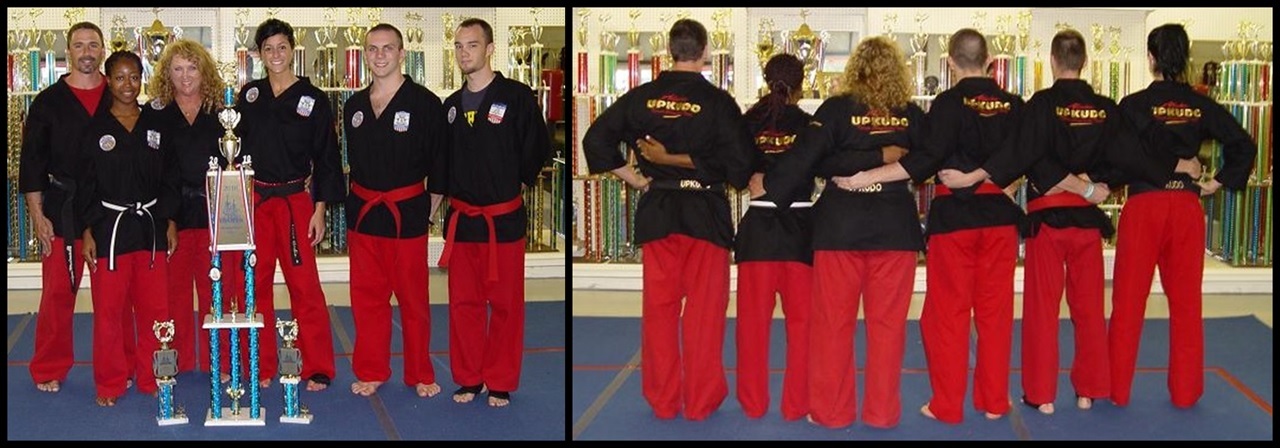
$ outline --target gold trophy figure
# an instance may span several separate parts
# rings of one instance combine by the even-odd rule
[[[458,71],[454,46],[455,28],[453,14],[446,13],[441,16],[443,23],[444,34],[443,57],[443,73],[442,90],[447,91],[451,91],[457,89],[457,83]]]
[[[759,90],[758,96],[763,97],[769,93],[769,89],[767,84],[763,82],[764,71],[769,59],[775,54],[776,45],[773,36],[773,31],[774,22],[768,18],[763,18],[760,22],[755,50],[761,73],[762,84]]]

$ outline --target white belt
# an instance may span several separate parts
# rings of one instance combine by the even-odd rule
[[[773,208],[779,208],[776,203],[770,201],[756,200],[751,200],[748,205],[752,207]],[[809,208],[813,206],[813,202],[794,202],[790,204],[789,208]]]
[[[157,199],[153,199],[147,203],[138,202],[128,205],[120,205],[104,201],[100,201],[103,206],[118,213],[113,225],[111,236],[111,241],[109,247],[109,270],[114,271],[115,252],[114,251],[119,222],[125,213],[131,211],[140,216],[144,215],[148,217],[152,224],[152,247],[151,262],[154,263],[156,240],[154,233],[154,218],[148,208],[156,204]]]

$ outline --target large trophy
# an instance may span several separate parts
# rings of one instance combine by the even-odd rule
[[[668,14],[659,14],[660,25],[659,31],[652,34],[649,38],[650,45],[653,52],[650,60],[651,72],[651,80],[657,80],[661,72],[670,67],[671,59],[667,50],[667,34],[666,23],[668,19]]]
[[[363,87],[365,65],[363,55],[363,45],[365,29],[358,26],[359,8],[348,8],[348,17],[350,24],[345,30],[345,35],[348,45],[344,51],[345,59],[345,87],[349,89],[358,89]]]
[[[756,45],[756,56],[757,56],[761,73],[761,86],[759,90],[758,96],[763,97],[769,93],[769,87],[763,80],[765,68],[769,60],[775,53],[776,46],[773,36],[773,20],[768,18],[763,18],[760,22],[758,35],[758,39]]]
[[[714,30],[710,32],[709,40],[711,44],[712,82],[716,86],[732,95],[733,91],[730,69],[732,56],[732,35],[728,28],[728,22],[731,18],[731,9],[722,9],[713,13],[712,18],[716,25]]]
[[[313,73],[316,78],[318,87],[333,88],[340,87],[342,83],[337,79],[336,72],[337,46],[335,40],[337,31],[334,25],[336,8],[325,8],[323,15],[327,24],[314,32],[317,41],[316,54]]]
[[[236,88],[240,88],[252,79],[253,61],[249,54],[248,46],[251,41],[251,35],[252,31],[248,28],[246,22],[249,12],[248,8],[238,8],[235,13],[237,26],[234,36],[237,44],[235,51],[236,64],[235,75],[235,84]]]
[[[443,23],[444,35],[442,75],[443,74],[441,87],[443,91],[451,91],[457,89],[457,83],[458,71],[454,45],[455,29],[453,14],[446,13],[441,16]]]
[[[629,16],[631,20],[630,27],[627,32],[627,36],[629,45],[627,52],[628,82],[628,90],[633,89],[640,85],[640,55],[641,51],[640,46],[639,32],[636,28],[635,22],[642,12],[638,9],[630,9]]]
[[[589,35],[587,27],[589,23],[590,10],[585,8],[574,8],[581,18],[577,30],[579,49],[577,53],[577,61],[576,65],[577,73],[577,78],[575,92],[583,94],[588,93],[589,85],[589,80],[588,61],[589,55],[587,50]],[[654,76],[656,80],[656,72]]]
[[[211,406],[205,421],[205,426],[265,426],[265,409],[260,404],[258,330],[264,327],[262,316],[255,313],[254,282],[254,268],[256,262],[253,220],[252,183],[253,171],[250,157],[246,155],[243,162],[237,166],[234,162],[241,150],[241,141],[233,132],[240,119],[240,114],[232,108],[233,100],[230,84],[225,88],[225,108],[217,115],[226,132],[219,140],[221,153],[229,163],[224,170],[216,157],[210,157],[206,180],[206,187],[212,259],[210,274],[213,290],[211,311],[204,319],[203,328],[210,330],[211,388]],[[220,251],[244,250],[245,296],[246,314],[239,313],[233,297],[229,314],[223,314]],[[240,370],[239,337],[240,329],[248,329],[249,355],[249,380],[250,409],[247,414],[241,410],[240,399],[246,391],[241,384]],[[230,407],[221,407],[219,332],[224,329],[229,330],[230,380],[225,390],[230,400]],[[234,65],[223,64],[223,73],[229,84],[233,77]]]
[[[415,80],[417,83],[425,84],[425,61],[424,57],[423,44],[424,31],[421,27],[422,15],[416,12],[410,12],[405,14],[405,20],[408,24],[404,33],[406,44],[406,59],[402,69],[404,74]]]
[[[804,77],[802,84],[803,98],[813,99],[820,98],[817,81],[817,74],[822,68],[822,53],[824,52],[825,42],[811,30],[806,21],[808,10],[803,8],[801,12],[802,23],[796,31],[792,32],[784,39],[785,47],[784,51],[798,57],[803,64]]]
[[[601,30],[600,35],[600,65],[599,69],[600,79],[600,94],[605,107],[611,104],[614,98],[618,93],[615,81],[617,61],[618,56],[615,50],[619,39],[618,35],[608,30],[606,25],[610,17],[607,13],[598,17]]]
[[[171,319],[164,322],[154,321],[153,330],[160,343],[160,349],[153,354],[153,371],[158,387],[159,413],[156,418],[159,426],[185,424],[189,422],[182,407],[175,408],[173,401],[173,387],[176,383],[175,377],[178,372],[178,353],[169,347],[175,331],[174,321]]]
[[[529,68],[527,64],[529,57],[529,47],[524,44],[525,37],[529,32],[528,28],[520,27],[513,27],[508,38],[508,68],[511,79],[529,85]]]
[[[919,96],[925,96],[929,94],[925,84],[925,80],[928,63],[927,52],[929,37],[924,30],[923,22],[928,19],[928,15],[923,12],[918,12],[915,17],[915,21],[918,27],[918,32],[911,37],[910,44],[913,52],[910,58],[910,65],[913,77],[915,88],[914,95]]]
[[[539,24],[538,19],[540,8],[531,8],[531,13],[533,20],[533,24],[529,29],[529,35],[532,41],[528,46],[528,65],[529,81],[528,85],[541,96],[543,95],[542,82],[542,54],[544,46],[540,41],[545,28]]]
[[[276,323],[277,330],[283,341],[283,345],[279,350],[279,373],[281,377],[280,382],[284,390],[284,411],[279,422],[286,423],[309,424],[313,418],[306,407],[300,406],[298,385],[301,381],[302,361],[300,352],[295,346],[295,341],[298,336],[298,323],[296,319],[287,321],[279,320]]]

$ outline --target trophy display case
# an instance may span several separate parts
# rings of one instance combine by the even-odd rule
[[[363,60],[363,37],[368,28],[382,21],[401,29],[406,52],[403,71],[443,99],[461,87],[463,79],[453,53],[453,28],[465,18],[479,17],[494,26],[495,56],[491,63],[494,70],[529,84],[539,96],[558,151],[539,176],[536,187],[526,189],[524,201],[530,213],[528,252],[552,252],[564,249],[568,225],[565,210],[566,166],[563,109],[553,104],[565,95],[559,56],[566,43],[564,8],[174,8],[9,8],[7,103],[9,129],[8,198],[9,216],[8,261],[38,261],[38,241],[17,182],[22,123],[33,97],[67,71],[65,34],[71,23],[86,20],[101,26],[108,54],[116,50],[136,51],[142,59],[146,75],[166,43],[178,38],[195,39],[209,49],[215,60],[235,65],[233,86],[237,92],[244,83],[265,76],[253,40],[253,32],[261,22],[271,16],[289,22],[295,30],[294,71],[324,91],[336,117],[342,117],[342,106],[351,95],[367,86],[370,76]],[[316,248],[318,256],[347,254],[345,212],[341,202],[326,207],[326,236]],[[345,173],[347,164],[344,128],[335,122]],[[443,225],[432,228],[431,237],[439,239]],[[442,222],[447,203],[433,219]],[[138,100],[150,100],[144,90]],[[505,55],[517,56],[510,65]]]

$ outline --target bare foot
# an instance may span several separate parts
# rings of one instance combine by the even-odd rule
[[[116,397],[97,397],[96,401],[99,406],[106,407],[113,407],[116,403]]]
[[[492,407],[506,407],[510,402],[510,396],[509,392],[506,392],[490,390],[488,396],[488,405]]]
[[[268,388],[272,385],[272,381],[269,377],[264,379],[259,380],[259,387],[262,389]]]
[[[473,400],[476,396],[476,395],[485,391],[484,384],[473,386],[465,386],[461,387],[453,393],[453,398],[455,402],[462,403],[467,403]]]
[[[931,419],[937,420],[937,417],[933,414],[929,408],[927,403],[920,408],[921,414]]]
[[[134,381],[131,379],[127,379],[126,382],[126,390],[134,386]]]
[[[367,382],[363,381],[357,381],[352,383],[351,387],[352,393],[363,396],[370,396],[377,392],[377,389],[384,383],[381,381],[371,381]]]
[[[1077,396],[1077,406],[1079,409],[1086,410],[1091,409],[1093,403],[1093,399],[1089,397]]]
[[[416,392],[419,397],[433,397],[441,391],[441,387],[436,383],[427,384],[419,383],[415,385]]]
[[[221,373],[220,376],[220,382],[222,383],[226,383],[230,381],[230,375],[226,373]]]
[[[60,390],[60,385],[59,381],[55,380],[51,380],[46,382],[36,384],[37,389],[44,392],[55,393]]]
[[[1003,415],[1004,414],[996,414],[988,412],[985,413],[985,418],[989,420],[996,420],[1000,419]]]
[[[311,391],[321,391],[327,389],[327,384],[322,383],[314,380],[308,380],[306,390]]]

